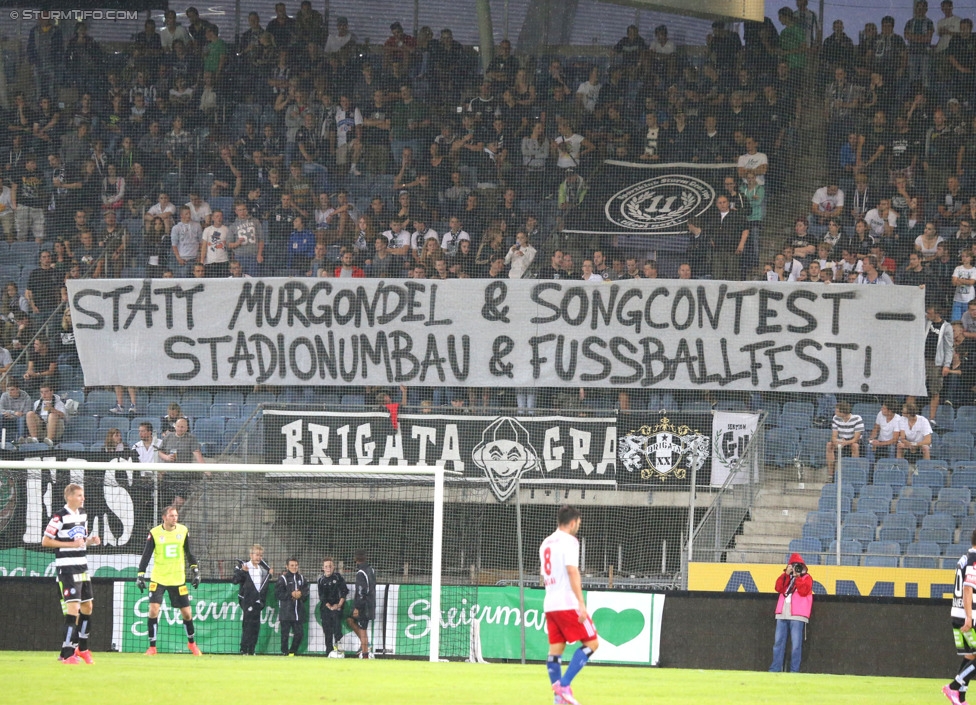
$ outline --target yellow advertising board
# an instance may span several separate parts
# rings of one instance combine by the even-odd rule
[[[811,565],[808,570],[814,581],[814,594],[829,595],[950,599],[953,591],[954,570],[945,570]],[[688,590],[700,591],[773,593],[776,580],[783,570],[783,565],[765,564],[690,563]]]

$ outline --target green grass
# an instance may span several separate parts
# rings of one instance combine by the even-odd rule
[[[304,703],[456,705],[549,705],[552,701],[544,665],[483,665],[386,660],[336,660],[319,657],[266,657],[162,655],[152,658],[133,654],[97,653],[95,667],[60,665],[52,653],[28,652],[0,652],[0,674],[4,675],[0,699],[5,704],[65,701],[74,692],[81,702],[104,705],[192,703],[198,705],[264,702]],[[785,702],[901,705],[946,702],[939,691],[946,681],[871,677],[591,666],[583,670],[573,688],[582,705],[685,705],[692,702],[725,705],[781,705]]]

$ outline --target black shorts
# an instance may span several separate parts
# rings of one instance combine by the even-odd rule
[[[62,601],[66,603],[71,602],[93,602],[93,588],[87,571],[79,573],[70,567],[57,568],[58,582]]]
[[[360,612],[358,617],[354,617],[350,616],[350,619],[357,625],[359,629],[367,630],[371,619],[370,617],[366,616],[361,612]]]
[[[177,586],[167,586],[159,584],[155,582],[150,582],[149,587],[149,600],[150,604],[162,604],[164,595],[167,591],[169,593],[171,606],[177,608],[184,608],[190,606],[188,586],[184,584]]]

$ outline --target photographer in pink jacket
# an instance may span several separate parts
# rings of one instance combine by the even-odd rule
[[[776,626],[772,665],[769,672],[780,672],[784,670],[784,661],[787,637],[788,633],[791,643],[790,672],[800,672],[805,626],[809,621],[813,602],[813,581],[800,554],[795,553],[790,556],[784,571],[777,579],[775,588],[779,596],[776,608]]]

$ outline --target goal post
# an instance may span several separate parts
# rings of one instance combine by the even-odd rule
[[[89,564],[112,567],[131,582],[148,527],[160,523],[159,510],[171,503],[173,491],[184,493],[180,522],[189,526],[192,549],[202,567],[205,584],[221,581],[224,592],[236,599],[236,587],[228,587],[236,560],[247,559],[247,547],[261,542],[277,574],[287,558],[302,555],[301,571],[313,587],[324,555],[352,556],[354,549],[365,548],[381,588],[385,611],[372,624],[371,649],[381,639],[387,653],[439,661],[445,654],[468,657],[468,635],[463,644],[443,644],[440,618],[444,605],[445,484],[457,473],[435,465],[405,466],[328,465],[302,466],[255,463],[136,463],[126,459],[107,461],[59,460],[41,455],[21,460],[0,460],[0,469],[26,497],[34,525],[24,527],[24,545],[38,544],[50,514],[61,506],[63,488],[73,482],[85,486],[89,533],[98,533],[106,546],[89,550]],[[429,585],[429,610],[426,616],[426,654],[404,651],[404,640],[384,631],[395,618],[400,583],[410,583],[410,596]],[[459,533],[476,528],[477,520],[456,509],[451,514],[453,541],[460,544]],[[200,597],[213,613],[240,621],[227,594],[222,601]],[[453,566],[452,599],[460,603],[465,599],[456,595],[465,578],[463,558]],[[312,600],[307,619],[309,652],[318,626],[314,613],[318,601]],[[238,648],[226,624],[219,651]],[[344,573],[352,592],[356,571],[347,561]],[[470,505],[476,512],[485,502],[480,495]],[[272,585],[266,604],[277,606]],[[276,645],[267,636],[269,652]],[[471,493],[460,489],[455,498]],[[129,603],[139,599],[132,593]]]

